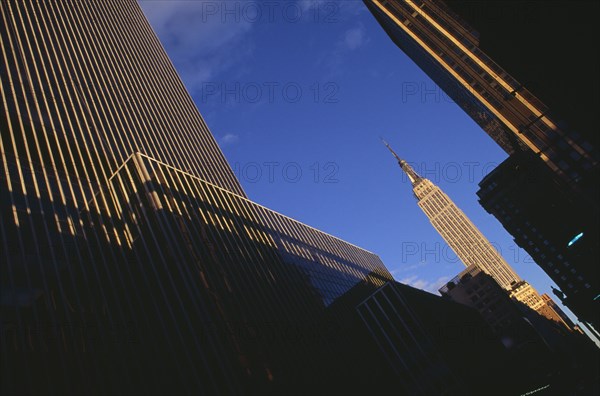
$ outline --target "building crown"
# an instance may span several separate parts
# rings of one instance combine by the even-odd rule
[[[424,180],[405,160],[400,158],[396,153],[385,140],[381,139],[382,141],[392,154],[397,160],[401,168],[407,175],[413,186],[419,181]]]

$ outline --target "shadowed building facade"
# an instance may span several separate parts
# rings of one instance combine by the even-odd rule
[[[486,322],[476,310],[418,289],[395,282],[388,282],[356,307],[360,319],[392,367],[395,376],[402,378],[402,388],[397,391],[403,394],[441,394],[516,393],[531,387],[530,383],[516,372],[508,361],[509,355]],[[478,367],[467,363],[475,361],[486,362]],[[501,380],[510,376],[511,384]]]
[[[587,394],[595,393],[598,386],[598,350],[591,340],[581,332],[573,330],[572,323],[562,319],[554,301],[544,294],[541,298],[537,294],[535,299],[541,306],[535,310],[523,300],[519,301],[514,295],[510,296],[493,278],[475,266],[469,266],[439,290],[443,297],[477,310],[506,348],[509,355],[509,366],[523,377],[516,375],[510,380],[522,380],[529,384],[532,390],[547,388],[547,394],[562,394],[566,393]],[[528,285],[524,282],[516,285],[517,293],[525,291]]]
[[[487,4],[473,0],[449,0],[445,4],[478,32],[479,42],[478,46],[521,83],[552,110],[558,123],[573,130],[585,137],[593,146],[598,147],[597,120],[591,109],[600,107],[600,77],[596,71],[600,68],[599,50],[588,44],[582,37],[594,37],[597,33],[596,15],[600,12],[600,4],[583,0],[570,1],[570,10],[577,14],[577,18],[568,19],[564,18],[564,4],[539,0],[515,3],[495,2]],[[506,29],[509,22],[511,29]]]
[[[479,184],[480,189],[477,193],[480,203],[484,209],[495,216],[509,233],[513,236],[516,243],[525,250],[568,297],[564,302],[582,321],[593,324],[596,328],[600,327],[599,313],[600,301],[597,297],[600,293],[600,275],[595,257],[599,254],[599,240],[597,219],[593,213],[588,213],[585,206],[580,200],[567,193],[554,181],[553,176],[539,160],[529,153],[523,152],[510,157],[487,175]]]
[[[0,5],[0,38],[2,62],[0,85],[1,213],[0,234],[2,393],[179,393],[308,392],[346,385],[348,390],[374,385],[368,370],[386,373],[386,363],[364,339],[364,359],[356,359],[348,346],[360,340],[360,330],[340,326],[343,315],[355,315],[354,305],[329,313],[329,305],[359,283],[367,296],[392,278],[377,256],[249,201],[135,0],[107,2],[3,1]]]
[[[109,204],[85,214],[84,224],[73,237],[62,235],[63,241],[68,241],[68,250],[57,263],[42,256],[47,272],[42,274],[32,263],[25,268],[9,262],[13,284],[5,285],[4,340],[9,348],[5,369],[18,384],[40,393],[54,388],[68,393],[90,388],[98,392],[173,392],[228,393],[326,389],[327,384],[339,385],[347,372],[363,373],[364,368],[337,346],[355,341],[355,329],[343,329],[338,321],[354,307],[338,308],[336,316],[327,314],[329,305],[357,284],[364,284],[365,292],[375,290],[391,277],[377,256],[271,211],[201,179],[136,152],[123,164],[103,190]],[[102,218],[105,222],[106,234],[88,239]],[[8,247],[19,246],[15,238],[7,235]],[[29,383],[26,379],[32,372],[37,381]],[[348,366],[337,360],[344,355]]]

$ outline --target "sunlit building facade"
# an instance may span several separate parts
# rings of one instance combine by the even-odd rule
[[[563,180],[575,188],[598,165],[599,155],[597,150],[579,134],[565,128],[556,121],[550,110],[524,86],[479,48],[479,34],[442,1],[436,0],[365,0],[364,2],[393,41],[489,135],[499,145],[509,154],[528,149],[542,159],[547,166]]]
[[[461,275],[468,275],[472,277],[476,271],[482,271],[490,276],[513,299],[523,304],[530,309],[552,320],[556,319],[539,294],[530,284],[520,278],[486,238],[468,218],[439,187],[435,185],[429,180],[420,176],[409,164],[398,156],[386,142],[385,144],[397,160],[400,167],[406,174],[411,183],[418,206],[422,209],[434,227],[467,268]]]
[[[531,285],[524,281],[514,284],[510,293],[511,298],[512,298],[523,303],[532,309],[536,311],[540,311],[545,304],[542,298],[539,294]]]
[[[551,310],[557,315],[559,319],[556,319],[560,322],[571,331],[579,331],[582,335],[582,330],[576,325],[573,322],[556,303],[548,294],[544,293],[541,296],[544,301]]]
[[[561,317],[557,310],[555,309],[556,305],[549,295],[546,294],[540,295],[538,291],[526,281],[521,281],[514,285],[513,286],[509,294],[512,299],[523,304],[541,316],[553,322],[561,325],[569,331],[573,330]]]
[[[376,255],[249,201],[135,0],[103,2],[31,1],[3,1],[0,5],[1,78],[0,145],[1,152],[0,185],[1,393],[98,394],[230,394],[360,390],[363,394],[378,384],[368,372],[386,373],[386,362],[357,328],[344,326],[345,317],[356,316],[355,305],[393,278]],[[337,302],[350,290],[361,291],[345,304]],[[360,360],[351,346],[361,339]]]
[[[475,266],[492,276],[504,289],[510,290],[514,284],[520,281],[519,277],[485,237],[468,218],[439,187],[435,185],[429,180],[420,176],[406,161],[402,159],[385,143],[388,148],[397,160],[400,167],[407,175],[412,187],[418,205],[426,215],[434,227],[466,267]]]

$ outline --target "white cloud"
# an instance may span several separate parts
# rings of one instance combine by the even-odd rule
[[[354,1],[342,0],[298,0],[298,4],[302,12],[306,15],[308,11],[312,12],[311,16],[318,15],[321,21],[326,22],[333,22],[342,20],[346,20],[363,12],[368,12],[367,7],[359,0]]]
[[[367,36],[366,30],[362,24],[358,23],[358,24],[344,31],[334,44],[334,48],[315,62],[315,66],[325,69],[328,72],[325,74],[326,78],[333,78],[341,73],[343,73],[345,69],[343,66],[346,62],[347,57],[354,51],[365,45],[369,40]]]
[[[417,275],[413,275],[413,276],[408,277],[398,280],[401,283],[406,284],[410,284],[419,277]],[[395,275],[395,272],[397,271],[391,271],[392,275]]]
[[[438,294],[439,289],[443,286],[450,280],[450,276],[443,276],[433,281],[429,281],[424,279],[419,278],[416,274],[399,280],[399,282],[405,284],[409,285],[418,289],[424,290],[436,294]]]
[[[199,93],[202,87],[202,83],[214,80],[219,72],[241,63],[243,59],[252,54],[253,47],[252,43],[248,37],[248,33],[252,26],[246,18],[222,18],[220,13],[206,6],[219,7],[218,3],[213,2],[172,0],[174,1],[140,1],[140,5],[151,24],[185,84],[192,95]]]
[[[219,139],[219,143],[223,146],[225,145],[229,145],[237,143],[240,139],[238,135],[228,133]]]
[[[303,13],[305,13],[310,10],[319,9],[324,6],[327,2],[330,2],[330,0],[299,0],[298,3]]]
[[[366,32],[364,26],[360,25],[346,31],[344,34],[343,44],[345,48],[351,51],[358,48],[367,42],[366,36]]]
[[[416,269],[421,268],[427,265],[428,263],[427,261],[423,260],[415,264],[407,265],[409,266],[403,266],[399,268],[396,270],[398,273],[412,271]]]

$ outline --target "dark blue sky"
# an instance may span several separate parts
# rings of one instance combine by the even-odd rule
[[[496,220],[481,208],[476,198],[477,184],[486,173],[506,158],[506,154],[391,41],[360,1],[274,1],[260,2],[140,1],[141,5],[206,121],[250,198],[258,203],[378,254],[397,280],[436,293],[438,288],[464,268],[431,225],[412,195],[410,184],[379,139],[383,137],[424,176],[440,186],[495,245],[520,276],[531,283],[540,293],[549,292],[552,282],[513,241]]]

